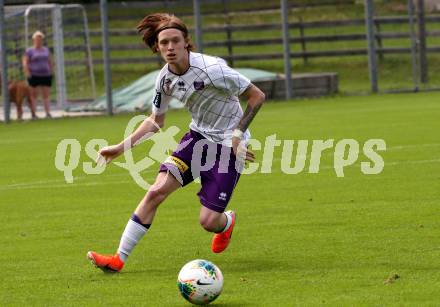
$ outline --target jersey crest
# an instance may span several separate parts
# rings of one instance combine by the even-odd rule
[[[205,85],[204,86],[204,81],[194,81],[193,86],[194,84],[194,89],[196,90],[200,90],[204,89]]]

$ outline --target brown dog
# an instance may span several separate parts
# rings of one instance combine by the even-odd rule
[[[23,107],[22,107],[24,99],[27,98],[27,101],[31,109],[32,117],[35,118],[35,111],[33,107],[30,94],[30,90],[29,86],[26,81],[17,81],[9,81],[8,84],[9,100],[15,103],[17,108],[17,119],[21,121],[23,114]]]

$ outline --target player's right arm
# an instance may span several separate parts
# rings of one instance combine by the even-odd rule
[[[162,90],[162,70],[156,81],[156,93],[152,105],[152,114],[144,120],[138,128],[128,137],[118,144],[104,147],[99,152],[97,163],[100,164],[109,163],[127,150],[128,150],[135,146],[141,141],[148,138],[153,134],[157,132],[160,128],[164,126],[166,112],[168,108],[168,104],[171,99],[171,96],[165,95]]]
[[[140,142],[142,138],[147,137],[147,138],[158,131],[164,125],[165,117],[165,113],[158,115],[154,113],[147,117],[131,135],[118,144],[104,147],[100,150],[97,162],[100,164],[103,163],[109,163],[127,150],[128,150],[135,146]]]

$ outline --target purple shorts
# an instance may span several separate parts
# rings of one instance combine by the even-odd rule
[[[201,204],[206,207],[217,212],[224,212],[240,176],[235,164],[236,159],[231,147],[224,146],[210,141],[197,132],[191,130],[183,136],[177,149],[161,164],[159,172],[169,171],[184,187],[196,178],[200,177],[202,186],[198,194]]]

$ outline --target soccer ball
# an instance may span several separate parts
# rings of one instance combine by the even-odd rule
[[[223,276],[220,270],[216,265],[209,261],[200,259],[196,259],[185,264],[179,272],[177,283],[179,290],[182,296],[191,303],[199,305],[208,304],[216,299],[221,293],[223,285]]]

